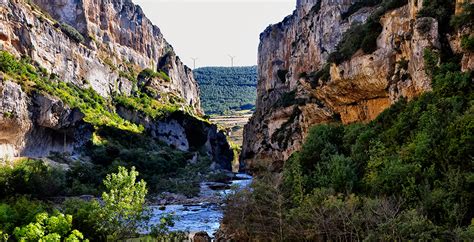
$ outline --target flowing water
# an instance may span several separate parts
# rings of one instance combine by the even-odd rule
[[[151,220],[151,224],[159,224],[162,216],[166,214],[174,214],[176,219],[174,227],[170,228],[171,231],[177,231],[196,232],[205,231],[212,237],[215,232],[219,229],[220,223],[223,217],[222,203],[225,201],[225,197],[236,190],[242,189],[248,187],[252,181],[252,177],[245,174],[237,174],[235,179],[231,182],[232,189],[228,189],[219,191],[215,191],[209,188],[206,182],[201,184],[201,189],[200,196],[205,197],[210,196],[219,197],[220,203],[211,203],[205,202],[194,204],[181,204],[167,205],[163,211],[163,207],[157,206],[151,206],[153,216]]]

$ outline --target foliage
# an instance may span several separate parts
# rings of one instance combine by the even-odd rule
[[[123,167],[119,167],[117,173],[107,175],[104,184],[107,190],[107,191],[102,194],[102,199],[104,204],[99,210],[96,218],[99,222],[97,230],[107,235],[107,239],[115,240],[128,237],[136,234],[139,227],[147,219],[144,215],[144,209],[145,197],[148,191],[146,187],[146,183],[142,180],[137,182],[138,173],[133,166],[130,171]]]
[[[30,91],[40,91],[57,97],[73,108],[78,108],[86,116],[83,120],[97,127],[102,126],[114,127],[122,130],[126,130],[141,133],[144,128],[123,119],[117,113],[110,111],[112,108],[107,101],[91,88],[83,89],[71,83],[67,83],[56,80],[55,75],[47,75],[41,68],[31,65],[27,59],[16,60],[12,55],[4,51],[0,51],[0,70],[11,76],[22,85],[23,90]]]
[[[49,216],[48,213],[40,213],[35,216],[35,221],[23,227],[19,227],[15,228],[13,234],[18,241],[65,241],[69,242],[76,241],[89,241],[84,239],[84,237],[81,232],[72,228],[72,216],[59,213]]]
[[[438,21],[440,29],[444,32],[448,32],[451,26],[449,25],[451,18],[455,11],[455,1],[433,0],[423,0],[423,7],[419,11],[417,17],[430,17],[434,18]]]
[[[452,16],[450,24],[457,29],[460,29],[464,27],[472,27],[473,23],[474,15],[474,3],[471,3],[467,2],[463,4],[462,8],[462,12],[459,14]]]
[[[64,172],[60,169],[51,167],[40,160],[28,159],[21,160],[12,166],[6,166],[0,167],[0,198],[7,198],[14,194],[31,194],[39,198],[51,197],[63,194],[65,187],[65,177]]]
[[[377,9],[367,20],[364,24],[355,24],[347,31],[344,34],[336,49],[336,51],[330,54],[328,61],[334,63],[339,64],[351,58],[353,54],[361,48],[366,53],[371,53],[377,49],[376,41],[382,30],[380,22],[381,17],[387,12],[393,9],[406,5],[408,1],[406,0],[389,0],[377,1],[369,0],[355,3],[349,10],[349,13],[355,11],[364,6],[371,6],[375,4],[379,4]]]
[[[101,241],[105,237],[102,232],[97,229],[101,221],[97,220],[97,214],[99,213],[101,206],[96,200],[86,201],[76,198],[68,199],[61,205],[62,212],[66,214],[71,214],[74,219],[72,224],[74,228],[75,228],[82,232],[85,236],[93,241]]]
[[[381,0],[360,0],[351,5],[348,10],[344,13],[342,14],[342,18],[345,19],[346,19],[359,10],[365,7],[372,7],[377,5],[381,3],[383,1]]]
[[[80,229],[84,232],[86,236],[94,240],[110,240],[115,241],[121,239],[130,238],[138,234],[138,229],[147,226],[149,219],[148,212],[145,206],[145,197],[148,191],[144,180],[137,181],[139,173],[133,167],[129,170],[123,167],[118,167],[118,172],[107,175],[103,182],[105,187],[106,191],[102,193],[101,204],[96,200],[88,201],[84,201],[77,199],[70,199],[65,202],[62,209],[67,213],[72,214],[75,218],[74,226]]]
[[[168,115],[179,110],[181,106],[177,105],[174,105],[160,101],[147,95],[148,94],[137,92],[136,96],[132,96],[118,95],[114,97],[115,102],[119,105],[123,106],[131,110],[135,110],[141,112],[146,115],[155,119],[160,119],[164,118]]]
[[[327,82],[330,78],[330,64],[325,64],[322,69],[318,71],[312,72],[308,74],[304,72],[299,75],[299,78],[304,78],[309,81],[310,85],[311,83],[311,88],[315,89],[316,88],[320,85],[320,81],[323,82]]]
[[[167,82],[171,81],[170,80],[170,77],[164,72],[160,70],[161,71],[157,72],[151,69],[148,68],[139,73],[138,78],[141,79],[148,79],[159,78]]]
[[[315,126],[310,131],[300,151],[293,154],[284,164],[282,184],[276,188],[277,181],[262,179],[257,180],[251,190],[238,193],[232,198],[225,212],[225,221],[230,234],[235,234],[238,241],[253,238],[283,240],[305,239],[310,240],[433,240],[437,239],[454,240],[473,240],[474,236],[471,232],[474,213],[474,195],[470,192],[473,188],[474,112],[472,73],[460,71],[460,63],[452,62],[441,63],[436,52],[427,49],[425,57],[427,71],[432,77],[433,90],[409,102],[403,99],[385,111],[375,120],[368,124],[341,125],[336,123]],[[269,218],[260,218],[263,213]]]
[[[461,39],[461,47],[465,50],[467,51],[474,52],[474,37],[467,36],[463,36]]]
[[[75,41],[79,43],[81,43],[85,41],[85,39],[84,37],[78,30],[71,26],[65,23],[61,23],[60,27],[61,29],[67,36],[71,38]]]
[[[225,67],[212,67],[198,68],[194,70],[194,75],[200,86],[201,92],[201,99],[203,107],[207,114],[225,114],[226,111],[236,111],[253,109],[255,107],[256,97],[257,75],[257,69],[255,65],[251,67],[235,67],[231,68]]]
[[[33,221],[36,215],[40,213],[46,212],[51,209],[48,205],[43,202],[38,201],[29,197],[24,196],[20,197],[10,197],[0,203],[0,229],[7,234],[12,234],[14,228],[16,227],[25,225]]]
[[[161,217],[159,221],[161,222],[155,226],[152,227],[150,235],[154,238],[160,241],[183,241],[187,239],[188,237],[186,233],[184,232],[173,232],[169,230],[169,228],[174,226],[175,225],[176,217],[171,214],[166,214]]]

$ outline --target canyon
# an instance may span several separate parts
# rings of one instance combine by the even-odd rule
[[[8,52],[18,58],[25,58],[63,82],[71,84],[84,90],[91,89],[105,99],[109,99],[116,95],[131,96],[140,91],[148,91],[155,94],[158,101],[165,103],[179,103],[181,110],[186,110],[196,116],[202,115],[198,86],[193,76],[192,70],[183,64],[161,32],[144,14],[141,8],[130,0],[98,1],[46,1],[42,0],[26,1],[16,1],[1,0],[0,5],[0,50]],[[93,127],[84,121],[84,114],[76,108],[70,107],[62,100],[54,96],[39,92],[30,93],[12,80],[9,75],[1,75],[0,91],[0,157],[46,157],[52,152],[67,152],[73,155],[91,139],[93,132]],[[233,155],[224,135],[216,126],[185,115],[175,115],[162,120],[157,120],[119,105],[112,109],[124,119],[143,126],[148,134],[169,145],[183,151],[189,151],[190,147],[203,148],[212,159],[224,168],[229,168]],[[135,78],[145,68],[165,74],[166,78]],[[204,140],[191,138],[196,131]]]
[[[459,43],[462,33],[451,36],[444,36],[439,33],[439,24],[436,19],[429,17],[417,17],[418,12],[423,6],[423,0],[408,0],[403,6],[385,11],[380,17],[381,32],[377,37],[374,51],[366,54],[361,48],[346,60],[336,62],[328,60],[332,54],[338,50],[338,46],[352,26],[367,23],[368,19],[382,11],[380,6],[363,6],[356,9],[350,8],[358,1],[346,0],[298,0],[296,10],[281,22],[270,26],[260,35],[260,41],[258,59],[258,87],[257,110],[245,128],[241,160],[249,170],[266,170],[281,171],[284,163],[294,152],[299,150],[309,131],[312,126],[337,121],[347,124],[358,122],[366,123],[374,119],[383,111],[400,99],[410,100],[431,89],[431,80],[426,71],[424,60],[424,49],[440,50],[442,46],[441,39],[448,38],[450,46],[458,53],[462,53]],[[462,70],[472,70],[474,66],[472,53],[466,51],[462,58]],[[464,1],[457,0],[458,5]]]

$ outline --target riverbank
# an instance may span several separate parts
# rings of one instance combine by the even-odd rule
[[[173,194],[165,194],[167,197],[159,197],[154,201],[150,207],[152,211],[152,217],[150,221],[152,225],[159,224],[161,217],[168,214],[172,214],[176,220],[174,226],[170,228],[170,231],[183,231],[192,234],[199,232],[206,232],[212,238],[219,228],[223,215],[223,208],[225,205],[226,197],[234,192],[249,186],[252,181],[252,177],[246,174],[238,173],[227,183],[221,182],[202,182],[199,196],[192,198],[186,198],[185,196]]]

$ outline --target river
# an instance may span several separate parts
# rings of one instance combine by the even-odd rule
[[[214,233],[219,229],[220,223],[223,217],[223,209],[225,198],[231,193],[249,186],[252,181],[252,177],[245,174],[236,174],[235,179],[232,180],[230,185],[233,189],[226,189],[217,191],[210,188],[209,186],[215,183],[201,182],[201,189],[199,197],[203,198],[207,198],[212,197],[213,202],[205,202],[181,204],[177,204],[162,206],[151,206],[152,214],[151,225],[160,224],[160,218],[166,214],[174,214],[176,220],[174,226],[170,228],[170,231],[185,231],[190,233],[203,231],[207,232],[209,236],[213,237]]]

